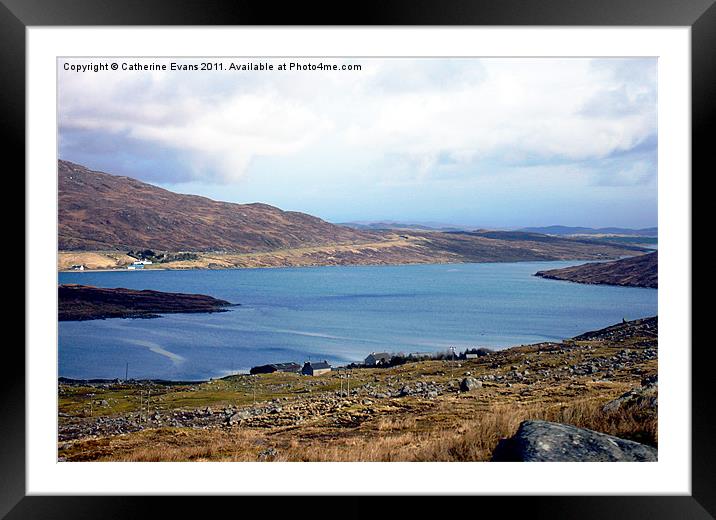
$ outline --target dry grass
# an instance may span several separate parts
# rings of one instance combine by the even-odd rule
[[[513,435],[522,421],[529,419],[539,419],[565,423],[657,446],[657,417],[635,408],[606,413],[602,411],[603,399],[583,399],[565,405],[523,406],[517,404],[492,406],[473,419],[463,420],[451,427],[439,426],[433,429],[410,416],[382,417],[360,429],[333,435],[329,433],[304,432],[302,436],[295,436],[291,431],[270,433],[253,429],[239,428],[228,431],[154,430],[112,441],[111,457],[101,457],[107,460],[132,461],[251,461],[262,460],[285,461],[336,461],[340,462],[371,461],[389,462],[394,461],[488,461],[499,440]],[[278,453],[274,456],[261,456],[262,451],[273,447]]]
[[[375,437],[354,437],[342,442],[338,440],[329,447],[316,445],[303,447],[300,451],[289,450],[280,460],[317,461],[488,461],[499,440],[513,435],[522,421],[529,419],[537,419],[565,423],[656,446],[657,442],[657,420],[655,415],[646,414],[638,409],[629,409],[606,413],[601,410],[604,400],[586,399],[565,405],[538,407],[533,406],[505,405],[495,406],[480,415],[478,419],[464,421],[455,428],[421,432],[411,431],[415,423],[415,418],[393,419],[380,419],[376,428],[381,432],[392,431],[390,435],[381,435],[378,443]]]
[[[135,259],[119,252],[58,252],[58,270],[68,270],[73,265],[83,264],[88,269],[113,269],[126,266],[132,263]]]

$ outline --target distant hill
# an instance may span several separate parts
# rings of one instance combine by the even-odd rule
[[[601,284],[658,288],[658,252],[643,255],[609,262],[587,264],[559,269],[538,272],[534,275],[546,278],[590,284]]]
[[[611,234],[616,235],[643,236],[656,237],[658,234],[658,228],[654,227],[638,229],[611,227],[599,228],[577,227],[554,225],[555,226],[537,227],[529,227],[520,229],[520,231],[539,233],[553,235],[607,235]]]
[[[467,230],[471,228],[437,223],[418,223],[387,221],[372,221],[370,222],[353,222],[339,223],[339,225],[361,230],[409,230],[440,231],[452,231]]]
[[[60,160],[58,166],[59,205],[58,236],[60,250],[104,250],[153,249],[173,251],[216,251],[253,252],[341,243],[363,242],[376,239],[376,235],[329,223],[318,218],[304,213],[284,211],[266,204],[239,204],[215,201],[201,196],[179,194],[127,177],[117,176],[91,170],[83,166]]]
[[[332,224],[311,215],[286,211],[264,204],[240,204],[216,201],[203,197],[176,193],[130,178],[95,171],[67,161],[58,161],[59,198],[58,221],[59,269],[71,269],[76,266],[92,269],[124,268],[134,259],[124,253],[151,250],[152,268],[223,268],[334,265],[485,262],[508,262],[575,259],[586,260],[603,260],[642,253],[645,249],[628,244],[610,244],[597,238],[574,238],[516,231],[461,231],[403,228],[377,229],[358,229]]]

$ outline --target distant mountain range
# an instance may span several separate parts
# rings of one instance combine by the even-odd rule
[[[543,227],[531,227],[521,228],[520,231],[539,233],[551,235],[617,235],[640,236],[654,237],[658,236],[658,228],[654,227],[638,229],[611,227],[599,228],[577,227],[555,225]]]
[[[347,222],[337,224],[359,230],[413,230],[436,231],[463,231],[475,229],[471,227],[456,226],[448,224],[427,222],[423,223],[416,223],[392,221],[363,221],[359,222]]]
[[[657,227],[637,229],[613,227],[596,228],[554,225],[552,226],[519,228],[514,231],[561,236],[580,235],[619,235],[649,237],[657,237]],[[442,223],[426,222],[376,221],[341,222],[339,225],[345,226],[360,230],[414,230],[437,231],[469,231],[480,230],[480,226],[466,226]]]

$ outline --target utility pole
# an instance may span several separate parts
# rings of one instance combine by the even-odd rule
[[[128,362],[126,363],[125,372],[125,383],[128,379]]]

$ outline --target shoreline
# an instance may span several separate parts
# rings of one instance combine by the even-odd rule
[[[427,265],[455,265],[478,264],[516,264],[562,262],[605,262],[648,254],[648,252],[643,252],[632,256],[622,256],[606,257],[602,259],[591,259],[582,257],[566,259],[522,260],[488,261],[481,262],[477,261],[442,262],[438,261],[434,262],[375,263],[335,264],[293,265],[253,266],[209,267],[168,267],[133,270],[125,268],[95,269],[73,270],[58,269],[57,273],[73,273],[132,272],[171,271],[218,271],[241,270],[274,269],[308,269],[326,267],[390,267]]]
[[[175,380],[162,378],[132,378],[128,379],[116,378],[74,378],[62,376],[57,376],[58,384],[79,385],[87,384],[91,385],[124,384],[130,385],[134,384],[185,385],[199,385],[242,376],[253,377],[258,374],[250,374],[249,369],[239,370],[229,374],[213,377],[194,379],[179,379]],[[493,353],[508,354],[512,351],[518,352],[525,349],[535,348],[543,345],[570,342],[579,337],[603,331],[619,325],[610,325],[594,331],[586,331],[577,336],[572,337],[558,338],[532,343],[510,345],[503,348],[495,347],[490,347]],[[626,323],[647,321],[657,316],[645,316],[631,320]],[[355,361],[341,365],[335,365],[333,369],[344,369],[361,361]],[[352,367],[350,370],[364,370],[371,367]],[[424,353],[428,355],[436,355],[439,351]],[[418,363],[432,360],[417,360],[410,363]],[[332,370],[333,374],[339,370]],[[387,367],[386,369],[395,367]]]
[[[550,421],[616,437],[616,441],[632,441],[658,450],[658,320],[655,316],[616,324],[566,339],[519,346],[467,359],[428,359],[385,367],[354,368],[349,375],[341,370],[313,376],[284,372],[249,375],[233,375],[201,382],[153,380],[82,380],[58,379],[58,461],[311,461],[354,462],[365,461],[492,461],[502,439],[511,438],[525,420]]]

